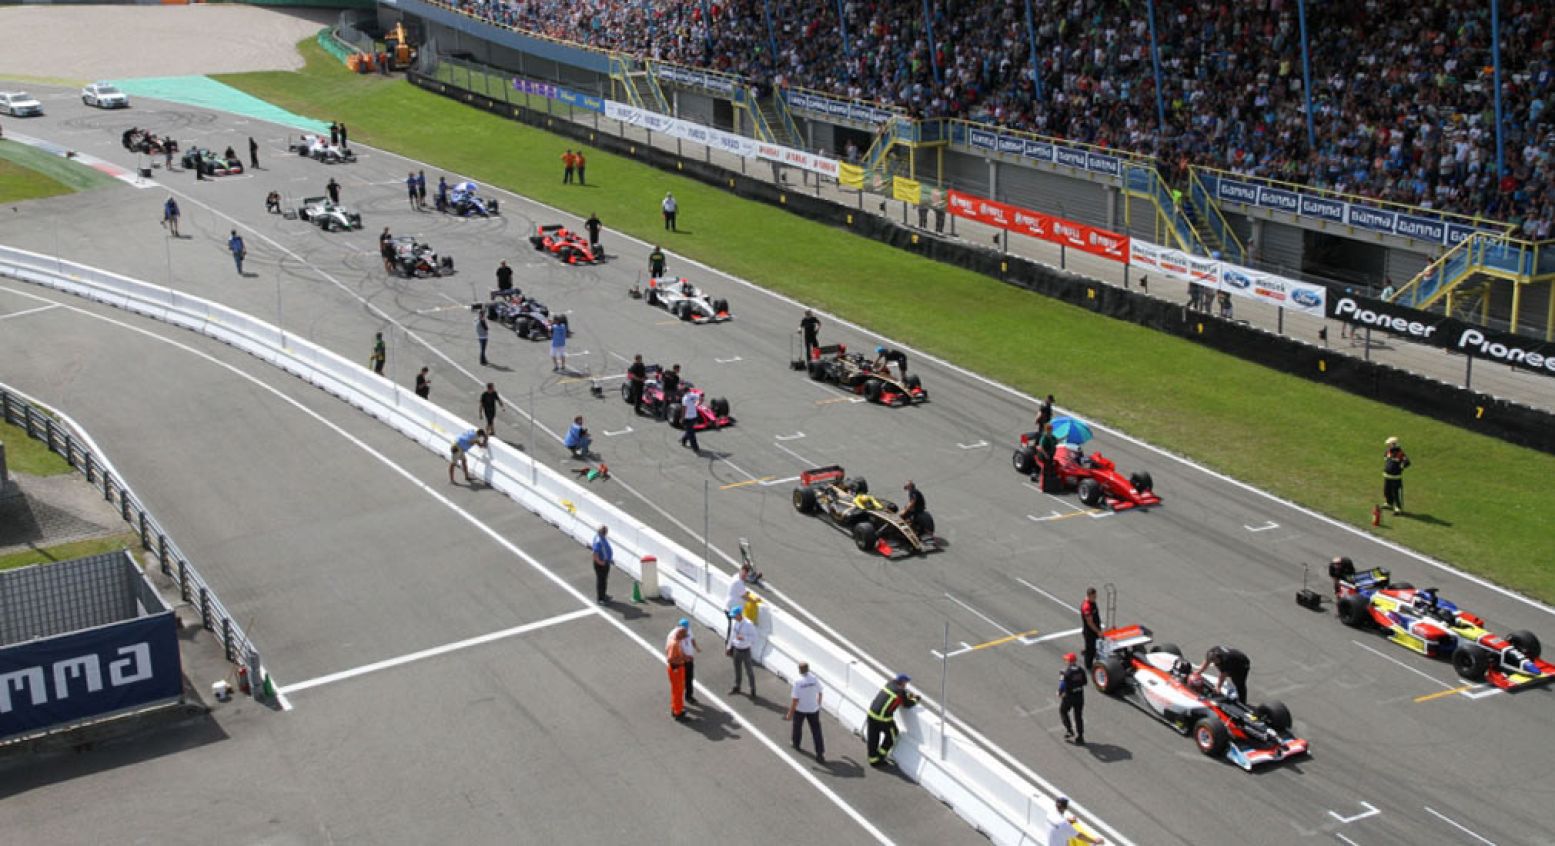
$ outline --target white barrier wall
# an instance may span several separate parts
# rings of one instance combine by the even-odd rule
[[[342,399],[439,455],[446,455],[454,438],[475,426],[340,355],[224,305],[90,267],[0,245],[0,274],[101,302],[204,334],[250,353]],[[608,525],[620,568],[636,579],[644,556],[657,558],[662,590],[687,615],[720,632],[725,624],[724,601],[731,576],[705,568],[698,556],[549,467],[500,442],[493,442],[487,455],[471,454],[472,473],[584,545],[590,544],[599,525]],[[1050,797],[951,725],[942,745],[940,719],[926,699],[924,707],[900,712],[905,729],[894,755],[901,769],[997,844],[1045,844],[1045,817],[1052,806]],[[763,602],[756,657],[763,666],[785,679],[794,679],[798,662],[807,661],[825,688],[825,708],[856,733],[862,732],[867,709],[886,678],[782,608]]]

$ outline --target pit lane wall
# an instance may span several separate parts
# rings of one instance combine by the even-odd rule
[[[866,195],[860,192],[856,208],[805,193],[802,186],[783,186],[725,169],[702,159],[703,149],[687,149],[683,155],[616,135],[602,114],[592,126],[475,93],[413,71],[406,76],[415,85],[481,109],[605,151],[720,188],[738,196],[781,208],[797,215],[939,261],[945,262],[1105,315],[1152,328],[1250,361],[1493,437],[1555,454],[1555,414],[1523,405],[1232,321],[1189,311],[1181,305],[974,244],[941,238],[890,220],[865,208]],[[1130,253],[1142,242],[1131,240]]]
[[[474,425],[332,351],[221,304],[95,268],[0,245],[0,275],[56,289],[195,331],[244,351],[338,397],[438,455],[445,456],[452,441]],[[684,613],[715,629],[723,627],[729,575],[708,568],[700,557],[551,468],[498,441],[484,454],[471,454],[472,469],[484,482],[586,546],[600,525],[608,525],[620,568],[634,579],[640,578],[644,559],[655,558],[664,592]],[[903,771],[997,844],[1045,844],[1045,819],[1052,806],[1050,794],[999,760],[953,722],[944,724],[927,698],[921,708],[902,712],[905,730],[894,754]],[[887,676],[819,634],[806,623],[768,601],[760,611],[758,657],[763,666],[786,679],[796,678],[798,662],[807,661],[824,686],[826,708],[855,733],[861,733],[869,705]],[[1113,844],[1129,842],[1103,824],[1095,822]]]

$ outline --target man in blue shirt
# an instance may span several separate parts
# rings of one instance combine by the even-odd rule
[[[476,446],[487,448],[487,436],[484,430],[475,429],[466,431],[451,445],[451,460],[449,468],[450,483],[455,483],[454,472],[456,466],[463,471],[466,482],[474,482],[473,478],[469,472],[466,460],[466,455],[471,448]]]
[[[236,231],[232,229],[228,243],[228,247],[234,259],[237,272],[241,277],[243,274],[243,262],[246,255],[246,247],[242,238],[238,235]]]
[[[596,591],[596,600],[598,605],[603,606],[607,604],[611,598],[606,592],[610,569],[613,563],[613,550],[608,540],[608,526],[601,525],[592,544],[592,558],[595,575]]]
[[[583,425],[583,417],[580,415],[575,418],[564,439],[564,444],[572,453],[573,457],[587,459],[591,442],[588,431]]]

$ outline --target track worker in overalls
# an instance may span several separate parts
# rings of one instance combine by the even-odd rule
[[[882,688],[873,701],[868,711],[866,739],[869,764],[873,766],[892,765],[896,763],[891,753],[895,746],[899,730],[894,717],[900,707],[913,708],[920,702],[918,696],[908,691],[906,686],[911,679],[905,674],[899,674]]]
[[[1396,514],[1403,514],[1402,495],[1402,472],[1410,466],[1410,461],[1395,436],[1387,439],[1383,474],[1385,504]]]

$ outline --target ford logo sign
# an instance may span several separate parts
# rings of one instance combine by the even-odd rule
[[[1223,279],[1226,284],[1239,289],[1249,289],[1252,285],[1252,279],[1244,274],[1234,270],[1227,269],[1224,273]]]
[[[1292,294],[1293,301],[1299,306],[1307,308],[1315,308],[1322,305],[1322,297],[1315,291],[1308,289],[1295,289]]]

